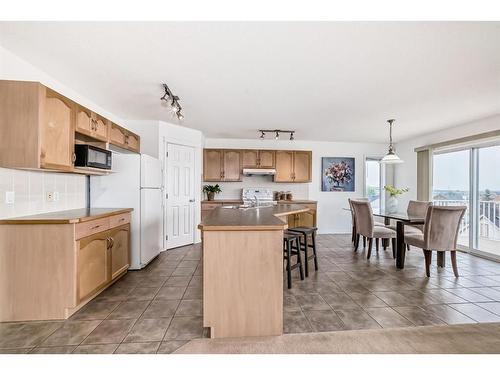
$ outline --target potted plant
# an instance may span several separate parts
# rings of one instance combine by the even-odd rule
[[[409,188],[406,188],[398,189],[391,185],[384,185],[384,190],[390,194],[390,198],[388,200],[386,206],[387,211],[390,212],[396,212],[398,208],[398,202],[397,197],[400,195],[409,191]]]
[[[213,201],[216,193],[217,194],[218,194],[222,192],[219,185],[217,184],[215,185],[204,185],[203,188],[203,192],[207,194],[207,197],[209,201]]]

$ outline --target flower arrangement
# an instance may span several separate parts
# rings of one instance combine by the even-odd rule
[[[216,194],[223,192],[222,191],[220,188],[219,184],[215,184],[217,185],[204,185],[203,188],[203,192],[207,194],[207,197],[209,201],[214,200],[215,193]]]
[[[332,183],[338,187],[348,183],[352,180],[353,176],[353,170],[344,160],[339,163],[332,163],[325,169],[324,173],[329,182]]]
[[[391,185],[385,185],[383,189],[389,193],[391,197],[396,197],[405,193],[409,191],[409,188],[406,188],[398,189]]]

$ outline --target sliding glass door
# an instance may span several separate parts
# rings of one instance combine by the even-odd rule
[[[433,158],[433,189],[432,198],[435,205],[445,206],[454,205],[462,205],[467,207],[467,211],[461,223],[458,240],[458,244],[464,247],[469,247],[470,237],[470,209],[470,174],[469,170],[470,162],[470,150],[461,150],[459,151],[435,154]]]
[[[475,197],[477,210],[476,209],[475,221],[477,225],[473,241],[474,249],[496,256],[500,256],[500,145],[490,147],[478,148],[477,153],[477,180],[478,192]]]
[[[461,224],[458,241],[460,248],[480,254],[500,259],[500,145],[484,147],[471,147],[456,151],[438,152],[433,154],[433,193],[432,198],[435,205],[463,205],[467,207],[467,211]]]

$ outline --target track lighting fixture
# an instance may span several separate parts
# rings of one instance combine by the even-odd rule
[[[170,106],[170,110],[173,114],[177,116],[178,120],[182,120],[185,118],[184,117],[181,112],[182,108],[180,104],[179,103],[179,97],[173,94],[171,90],[169,88],[167,84],[163,84],[163,87],[165,91],[164,95],[159,99],[167,102]]]
[[[266,133],[272,133],[274,134],[274,138],[275,140],[279,140],[280,136],[281,133],[290,134],[289,141],[294,141],[295,140],[294,136],[295,130],[284,130],[276,129],[268,130],[264,129],[260,129],[258,130],[261,134],[259,138],[264,141]]]

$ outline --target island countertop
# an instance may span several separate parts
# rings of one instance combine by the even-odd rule
[[[133,211],[133,208],[80,208],[82,209],[65,210],[26,216],[9,218],[0,220],[0,224],[69,224],[83,222],[96,219],[120,214]]]
[[[216,209],[199,224],[198,228],[204,231],[230,231],[253,230],[285,230],[288,226],[287,222],[283,221],[280,217],[301,213],[309,211],[309,208],[296,204],[279,204],[279,205],[256,208],[241,209],[233,208],[227,208],[221,207]]]

